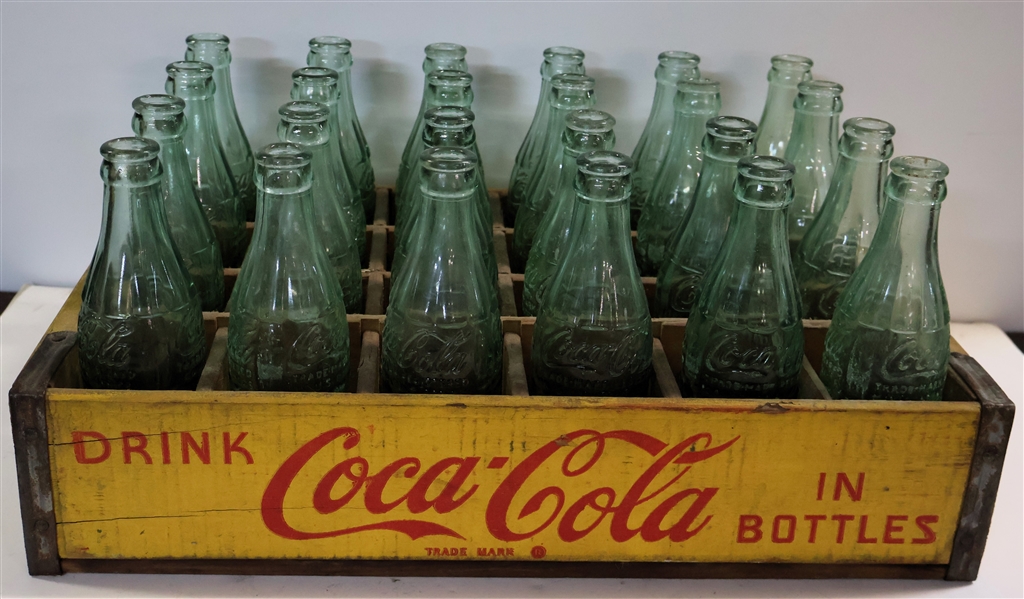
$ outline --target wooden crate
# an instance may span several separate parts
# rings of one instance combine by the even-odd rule
[[[955,342],[943,402],[830,401],[817,375],[828,322],[804,321],[806,356],[798,400],[725,400],[682,398],[676,383],[686,320],[655,319],[654,378],[647,398],[539,397],[531,395],[530,353],[534,320],[516,315],[522,279],[509,269],[498,195],[492,194],[504,338],[503,395],[493,396],[423,396],[379,393],[380,334],[390,281],[387,263],[394,232],[388,222],[388,193],[381,191],[375,222],[366,228],[370,243],[364,314],[349,315],[352,361],[348,393],[230,392],[225,365],[227,313],[204,313],[210,352],[196,391],[117,391],[81,389],[75,338],[81,289],[73,293],[11,389],[10,400],[28,565],[32,575],[84,572],[633,577],[884,577],[971,580],[977,577],[1015,408],[998,386]],[[230,286],[238,271],[225,271]]]

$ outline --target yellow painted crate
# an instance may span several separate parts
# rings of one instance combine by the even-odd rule
[[[210,352],[196,391],[117,391],[81,389],[76,341],[80,287],[72,294],[11,390],[10,400],[29,570],[35,575],[71,572],[637,577],[887,577],[974,580],[984,548],[1014,408],[992,379],[954,342],[944,402],[831,401],[817,376],[828,321],[804,321],[806,353],[799,400],[683,399],[676,384],[686,320],[654,319],[654,376],[647,398],[539,397],[531,395],[530,352],[534,319],[517,316],[522,277],[509,269],[499,195],[492,193],[504,335],[503,395],[491,396],[379,394],[380,337],[390,284],[388,264],[393,238],[387,190],[380,190],[375,222],[366,228],[370,244],[364,313],[349,315],[353,364],[347,393],[231,392],[225,365],[228,313],[204,313]],[[225,269],[229,288],[238,270]]]

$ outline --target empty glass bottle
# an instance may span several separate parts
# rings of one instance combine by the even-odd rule
[[[399,165],[399,170],[395,189],[396,195],[404,189],[404,185],[408,175],[403,169],[418,173],[418,166],[416,162],[422,150],[422,146],[417,147],[422,137],[423,115],[427,109],[446,104],[439,104],[428,102],[429,98],[433,93],[430,88],[430,74],[436,70],[457,71],[468,72],[468,66],[465,59],[467,51],[465,47],[457,44],[449,43],[435,43],[424,47],[425,57],[422,67],[424,75],[424,84],[422,100],[412,129],[405,145]],[[469,103],[457,105],[469,107]]]
[[[788,224],[791,254],[794,251],[821,207],[829,188],[838,154],[838,133],[840,116],[843,106],[840,94],[844,90],[839,84],[822,80],[813,80],[799,84],[799,93],[794,103],[796,114],[793,127],[793,133],[785,153],[786,160],[792,163],[796,169],[793,181],[794,200],[788,211]]]
[[[540,223],[525,269],[522,305],[525,316],[537,316],[553,277],[562,263],[571,231],[570,227],[577,195],[574,185],[577,174],[576,161],[581,154],[594,150],[611,150],[615,145],[614,127],[615,119],[606,112],[592,109],[582,109],[571,112],[565,119],[566,125],[563,135],[564,158],[558,187],[550,207]]]
[[[704,151],[703,168],[693,200],[679,226],[678,234],[673,236],[658,276],[653,310],[660,317],[687,318],[696,304],[701,284],[718,254],[725,239],[736,204],[735,187],[739,159],[752,155],[756,127],[753,122],[737,117],[726,116],[710,119],[706,125],[706,135],[703,141]]]
[[[585,75],[565,73],[552,77],[552,90],[549,98],[551,113],[540,165],[540,172],[533,184],[527,191],[524,201],[516,215],[512,252],[510,257],[514,270],[519,271],[524,269],[538,227],[546,211],[551,204],[559,185],[564,167],[575,171],[575,163],[564,164],[565,157],[562,141],[566,123],[566,116],[573,110],[593,107],[594,79]]]
[[[85,387],[121,389],[194,389],[203,368],[206,350],[203,322],[199,295],[172,241],[163,206],[162,169],[158,158],[160,150],[157,141],[136,137],[112,139],[101,146],[103,161],[100,173],[104,181],[104,208],[99,240],[84,285],[78,323],[79,360]]]
[[[475,131],[473,127],[474,113],[466,107],[444,106],[430,109],[424,114],[424,143],[427,148],[444,147],[465,148],[477,156]],[[410,251],[410,241],[423,210],[424,198],[422,191],[422,161],[431,154],[421,153],[421,172],[417,174],[417,185],[409,189],[407,202],[396,215],[394,253],[391,268],[393,278],[398,276]],[[476,196],[473,201],[476,217],[472,231],[477,237],[477,246],[482,253],[491,280],[497,280],[497,267],[494,246],[490,202],[479,169],[475,169],[476,177]]]
[[[344,172],[337,169],[337,161],[331,158],[328,140],[330,133],[329,121],[330,112],[327,106],[318,102],[294,101],[283,105],[279,110],[281,118],[278,128],[279,139],[283,142],[291,142],[303,148],[311,154],[312,198],[311,204],[314,229],[343,292],[347,313],[364,313],[360,255],[355,237],[365,237],[363,222],[358,222],[358,231],[352,231],[353,223],[344,213],[339,199],[344,193]]]
[[[204,311],[218,311],[224,307],[224,277],[222,260],[216,237],[203,212],[192,182],[183,140],[186,125],[184,115],[185,102],[178,97],[158,94],[137,97],[132,104],[135,111],[132,121],[132,127],[136,135],[157,141],[160,147],[159,156],[163,171],[163,186],[162,195],[166,218],[172,238],[181,258],[195,285]]]
[[[577,159],[578,173],[575,183],[577,195],[570,237],[564,259],[542,304],[533,332],[532,369],[536,391],[540,395],[648,396],[651,375],[652,343],[651,322],[646,298],[632,252],[629,227],[630,158],[617,152],[599,150],[583,154]]]
[[[798,83],[811,80],[812,59],[796,55],[785,54],[771,57],[772,67],[768,74],[769,87],[765,105],[758,127],[758,132],[755,142],[755,154],[781,157],[785,156],[787,145],[790,139],[794,120],[794,101],[798,92]]]
[[[517,153],[509,182],[506,206],[508,222],[513,222],[527,190],[540,170],[541,153],[544,146],[544,137],[548,130],[551,113],[549,98],[552,88],[551,81],[554,76],[564,73],[585,74],[584,61],[585,54],[576,48],[557,46],[545,49],[540,72],[542,78],[538,103],[534,116],[525,138]]]
[[[256,154],[257,214],[252,244],[240,271],[233,295],[228,334],[228,361],[231,384],[235,389],[274,391],[344,391],[348,379],[350,342],[343,293],[314,228],[310,153],[295,144],[280,143],[267,146]]]
[[[427,92],[424,98],[425,107],[417,119],[415,133],[419,138],[406,145],[409,152],[408,159],[403,158],[403,162],[399,166],[396,182],[395,195],[396,212],[400,212],[406,208],[412,191],[415,187],[414,175],[419,173],[419,159],[424,147],[423,138],[424,122],[423,118],[427,109],[443,106],[453,106],[470,108],[474,97],[471,86],[473,78],[469,73],[463,71],[439,69],[427,74]],[[482,179],[482,167],[477,165]]]
[[[424,151],[422,180],[423,208],[415,227],[407,264],[393,282],[382,338],[382,382],[387,391],[403,393],[451,393],[468,394],[500,392],[503,346],[497,291],[474,236],[466,234],[477,218],[474,206],[477,196],[476,157],[465,148],[432,148]]]
[[[863,262],[854,272],[838,300],[832,322],[826,337],[821,379],[835,399],[938,400],[942,398],[949,354],[949,311],[938,262],[937,241],[939,211],[946,194],[947,165],[932,158],[904,156],[892,160],[890,173],[884,187],[885,200],[878,229]]]
[[[363,205],[365,222],[369,223],[373,219],[376,200],[375,178],[370,158],[370,150],[362,130],[355,108],[352,91],[351,78],[352,59],[351,52],[351,42],[345,38],[334,36],[317,36],[309,41],[310,50],[307,56],[307,66],[325,67],[338,72],[337,109],[335,113],[337,132],[340,138],[340,144],[345,165]]]
[[[247,248],[245,210],[219,137],[213,102],[215,85],[213,80],[214,68],[206,62],[179,61],[167,65],[168,78],[165,86],[166,92],[184,99],[187,124],[184,134],[184,144],[196,192],[205,214],[217,237],[224,265],[231,267],[240,264]]]
[[[637,225],[655,177],[660,169],[667,153],[674,133],[675,115],[674,100],[677,93],[677,85],[680,81],[700,79],[699,65],[700,59],[696,54],[678,51],[665,51],[658,56],[659,64],[655,72],[657,85],[652,108],[646,125],[632,155],[635,167],[633,175],[633,189],[631,201],[631,224],[634,229]]]
[[[337,90],[338,74],[331,69],[322,67],[306,67],[295,70],[292,74],[293,86],[291,92],[292,100],[317,102],[327,106],[331,114],[329,121],[328,154],[332,162],[332,170],[337,173],[344,173],[344,178],[337,178],[337,191],[336,200],[350,223],[361,258],[366,256],[367,246],[365,231],[365,218],[361,199],[353,186],[352,178],[343,159],[343,153],[337,129]]]
[[[804,318],[831,319],[837,299],[870,246],[878,224],[882,184],[893,152],[892,138],[896,130],[887,122],[869,118],[853,118],[844,122],[844,134],[839,143],[839,157],[834,175],[820,213],[813,221],[793,255],[794,269],[801,290]]]
[[[803,359],[803,339],[799,297],[786,242],[785,208],[792,200],[793,165],[779,158],[763,156],[749,156],[739,160],[735,192],[737,200],[725,240],[700,289],[696,307],[690,313],[683,344],[684,373],[693,394],[700,397],[795,398],[799,389],[798,381]]]
[[[230,73],[231,56],[228,37],[218,33],[199,33],[188,36],[186,42],[188,47],[185,54],[185,60],[205,62],[213,66],[215,88],[213,100],[213,110],[215,114],[218,135],[245,211],[247,220],[252,220],[255,215],[255,186],[253,181],[254,161],[253,154],[236,109]]]
[[[666,245],[673,232],[679,225],[693,197],[702,166],[703,152],[701,148],[708,120],[717,116],[721,105],[718,81],[703,78],[695,80],[686,80],[678,82],[675,100],[675,118],[669,147],[661,166],[652,183],[637,226],[637,259],[642,275],[656,276],[664,259]]]

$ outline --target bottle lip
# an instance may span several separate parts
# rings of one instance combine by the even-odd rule
[[[419,157],[423,168],[434,172],[454,174],[467,172],[477,167],[479,160],[476,154],[467,148],[455,147],[436,147],[425,149]]]
[[[924,181],[942,181],[948,176],[949,169],[946,164],[936,159],[919,156],[901,156],[891,160],[890,169],[893,175]]]
[[[602,133],[612,131],[616,123],[615,118],[610,114],[600,110],[589,108],[572,110],[565,118],[565,123],[567,128],[573,131],[592,133]]]
[[[305,100],[289,101],[281,106],[278,112],[280,117],[285,121],[291,123],[311,124],[324,122],[328,120],[330,114],[330,110],[328,106],[320,102]]]
[[[676,83],[677,91],[690,94],[720,94],[720,82],[704,77],[696,79],[684,79]]]
[[[310,39],[308,43],[309,47],[315,51],[332,51],[340,53],[349,53],[351,49],[351,41],[345,37],[326,35],[324,36],[317,36]]]
[[[152,139],[137,137],[122,137],[109,140],[101,145],[100,152],[105,161],[115,163],[130,164],[154,161],[159,155],[160,145]]]
[[[798,84],[798,93],[805,96],[812,96],[818,98],[834,98],[840,96],[843,91],[843,86],[835,82],[823,80],[810,80]]]
[[[148,94],[135,98],[132,103],[132,108],[141,115],[152,118],[167,118],[176,116],[184,112],[186,105],[185,101],[179,97],[167,94]]]
[[[439,42],[427,45],[424,49],[426,56],[431,59],[442,58],[450,58],[461,59],[466,57],[467,49],[463,46],[455,43]]]
[[[471,126],[475,119],[475,114],[468,108],[456,106],[441,106],[428,109],[424,113],[424,121],[436,128],[443,129],[462,129]]]
[[[173,62],[167,65],[165,70],[169,76],[177,80],[179,77],[184,80],[209,80],[213,78],[214,71],[214,67],[209,63],[201,61],[194,61],[185,60]]]
[[[706,124],[707,135],[727,141],[743,141],[752,140],[756,135],[757,129],[757,125],[744,117],[728,116],[720,116],[709,119]]]
[[[611,150],[593,150],[582,154],[578,157],[576,162],[579,173],[586,175],[602,177],[623,177],[629,175],[633,170],[634,164],[630,156]]]
[[[328,80],[337,85],[338,77],[338,73],[333,69],[325,67],[314,67],[308,66],[297,69],[291,73],[293,82],[320,82],[324,80]]]
[[[560,90],[569,90],[590,91],[594,89],[595,83],[595,79],[587,75],[571,73],[563,73],[554,76],[551,80],[552,88]]]
[[[203,43],[212,43],[223,48],[227,48],[230,42],[229,37],[221,33],[209,32],[202,32],[198,33],[193,33],[186,38],[186,42],[190,47],[196,44]]]
[[[778,70],[809,71],[813,66],[813,61],[809,58],[803,56],[792,54],[782,54],[776,55],[771,58],[772,67]]]
[[[297,144],[285,142],[280,142],[267,145],[258,152],[255,157],[257,165],[267,169],[282,170],[299,169],[309,165],[312,157],[310,152]]]
[[[859,139],[865,139],[881,141],[891,140],[894,136],[896,131],[893,125],[883,120],[867,117],[854,117],[846,120],[843,124],[843,130],[845,135]]]
[[[669,50],[660,53],[658,57],[659,63],[662,66],[678,68],[681,67],[696,67],[700,62],[700,57],[693,53],[683,51]]]
[[[559,62],[582,63],[585,58],[585,52],[576,48],[565,46],[553,46],[545,49],[543,53],[545,61],[550,62]]]
[[[754,155],[741,158],[737,163],[738,173],[744,177],[766,182],[784,182],[789,181],[794,177],[795,169],[793,164],[781,158],[763,155]]]

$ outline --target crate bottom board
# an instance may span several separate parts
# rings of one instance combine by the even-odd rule
[[[216,560],[172,559],[61,559],[62,573],[186,574],[239,575],[373,576],[444,577],[583,578],[732,579],[899,579],[942,580],[947,576],[947,565],[836,564],[716,563],[558,562],[551,561],[519,562],[416,560],[334,560],[220,559]]]

